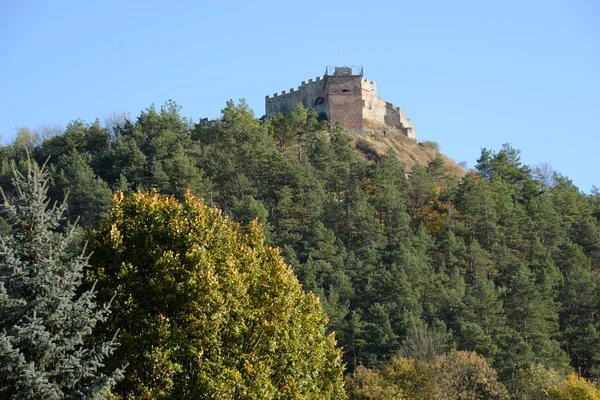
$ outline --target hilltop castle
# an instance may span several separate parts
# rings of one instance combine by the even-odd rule
[[[325,75],[314,80],[305,81],[296,89],[292,88],[288,92],[284,91],[280,94],[276,93],[272,96],[266,96],[266,117],[281,114],[288,115],[299,102],[307,108],[313,109],[320,114],[325,114],[331,125],[339,123],[347,129],[362,132],[364,128],[375,126],[392,126],[398,128],[409,138],[416,139],[414,128],[401,109],[377,96],[377,90],[376,83],[363,78],[362,67],[342,67],[326,68]]]

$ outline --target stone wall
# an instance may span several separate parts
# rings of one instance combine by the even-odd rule
[[[361,83],[362,97],[364,101],[363,118],[369,120],[383,122],[385,118],[386,112],[385,101],[377,96],[377,87],[375,82],[364,79]]]
[[[328,111],[329,121],[331,125],[339,123],[347,129],[358,131],[362,131],[363,127],[363,117],[362,113],[363,105],[362,92],[361,85],[362,77],[353,75],[334,75],[326,77],[326,85],[325,90],[327,94],[326,102],[328,106]]]
[[[365,120],[373,121],[379,123],[383,122],[385,125],[394,126],[400,129],[411,139],[416,139],[415,132],[411,122],[404,114],[401,108],[395,106],[391,103],[384,100],[377,95],[377,91],[376,82],[365,80],[361,81],[362,95],[364,101],[363,116]]]
[[[313,108],[319,113],[326,112],[326,106],[324,103],[326,97],[325,90],[325,80],[318,76],[315,80],[311,79],[307,82],[303,81],[299,87],[290,89],[289,91],[284,91],[280,93],[276,93],[272,96],[266,96],[265,101],[266,106],[265,115],[270,116],[280,114],[288,115],[298,103],[302,103],[307,108]],[[320,104],[316,104],[319,98],[324,100]]]
[[[297,104],[301,103],[307,108],[312,108],[318,113],[324,113],[332,126],[339,122],[345,128],[357,131],[362,131],[365,121],[373,121],[377,124],[383,124],[396,127],[402,130],[409,138],[416,139],[415,132],[411,122],[404,114],[402,109],[384,100],[377,95],[377,86],[375,82],[363,79],[361,75],[342,74],[342,70],[337,67],[334,75],[327,75],[323,78],[319,77],[305,81],[298,87],[265,97],[266,115],[271,116],[279,114],[289,115]]]

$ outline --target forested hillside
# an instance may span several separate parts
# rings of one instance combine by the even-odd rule
[[[425,165],[406,165],[395,149],[366,155],[356,148],[356,136],[338,127],[329,127],[313,113],[300,107],[290,118],[257,119],[244,102],[228,102],[219,120],[192,121],[181,117],[177,105],[170,102],[160,109],[150,108],[133,120],[122,119],[108,126],[74,120],[63,133],[42,140],[23,129],[13,143],[0,148],[0,187],[9,188],[12,165],[25,170],[28,151],[40,164],[47,162],[51,199],[67,197],[70,222],[79,217],[82,238],[108,214],[115,190],[128,194],[151,189],[183,199],[187,191],[244,225],[255,219],[262,224],[269,244],[278,247],[307,292],[317,293],[329,317],[329,329],[335,333],[348,373],[383,367],[397,354],[432,364],[452,362],[450,350],[475,352],[484,358],[510,393],[518,393],[534,367],[564,376],[571,370],[588,379],[600,378],[600,281],[600,197],[597,192],[582,194],[569,179],[547,168],[533,168],[521,163],[518,150],[506,145],[496,150],[483,149],[474,171],[448,170],[447,163],[439,153]],[[505,390],[494,388],[501,399]]]

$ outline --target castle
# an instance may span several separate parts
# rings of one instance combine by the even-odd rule
[[[289,115],[297,104],[301,103],[307,108],[313,109],[318,113],[326,116],[332,126],[339,122],[346,129],[361,132],[368,127],[377,127],[392,126],[398,128],[409,138],[416,139],[415,132],[410,120],[406,118],[402,109],[378,97],[376,83],[363,78],[362,67],[345,67],[326,68],[325,75],[314,80],[305,81],[296,89],[292,88],[288,92],[284,91],[280,94],[276,93],[272,96],[266,96],[266,117],[280,114]]]

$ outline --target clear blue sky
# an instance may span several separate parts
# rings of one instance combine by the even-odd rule
[[[4,0],[0,2],[0,130],[4,143],[12,139],[18,126],[64,125],[77,118],[90,122],[114,112],[129,112],[133,119],[150,104],[160,105],[170,98],[183,106],[183,114],[196,120],[204,117],[217,118],[228,99],[245,98],[258,116],[264,115],[264,96],[300,85],[300,81],[322,75],[325,67],[339,64],[342,48],[344,65],[363,65],[366,78],[377,81],[380,96],[403,108],[415,126],[418,139],[439,142],[442,152],[473,167],[482,147],[498,150],[506,141],[522,151],[522,160],[531,166],[545,161],[588,193],[593,184],[600,187],[600,3],[594,0],[542,1],[274,1],[211,0],[207,1],[54,1]]]

